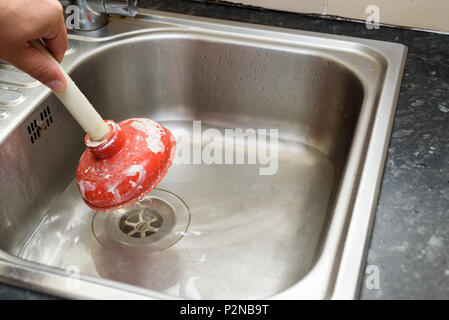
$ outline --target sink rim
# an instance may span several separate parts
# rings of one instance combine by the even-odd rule
[[[347,161],[347,166],[342,176],[342,182],[339,188],[335,209],[330,221],[324,249],[316,263],[306,276],[288,289],[270,298],[276,299],[319,298],[354,298],[359,284],[362,262],[367,243],[377,201],[390,134],[406,56],[406,47],[399,44],[272,27],[205,18],[192,17],[142,9],[138,17],[142,20],[173,25],[177,33],[187,27],[186,31],[223,32],[228,35],[242,33],[243,37],[266,38],[277,36],[276,40],[290,42],[308,40],[312,48],[325,47],[334,50],[350,51],[371,58],[383,60],[386,68],[379,97],[374,115],[367,115],[367,119],[374,119],[372,126],[367,122],[365,128],[359,129],[362,120],[358,119],[356,131],[364,130],[363,134],[355,137]],[[56,285],[68,277],[60,274],[61,269],[23,260],[0,251],[0,278],[9,283],[36,287],[65,296],[82,297],[100,297],[96,291],[89,288],[94,284],[105,287],[111,285],[132,295],[127,288],[131,287],[141,297],[167,297],[167,295],[109,280],[81,275],[80,282],[85,290],[77,294],[66,292]],[[30,90],[39,91],[38,98],[27,108],[17,116],[7,130],[11,133],[49,94],[49,90],[41,86]],[[147,31],[142,29],[115,35],[100,39],[77,35],[69,37],[82,40],[108,41],[126,37],[132,39]],[[354,150],[358,148],[360,153],[366,150],[362,160],[355,159]],[[74,69],[78,63],[71,61],[64,64],[66,68]],[[338,267],[337,275],[331,275],[334,264]],[[352,198],[353,194],[358,194],[353,203],[347,200]],[[326,278],[322,278],[323,270],[327,270]],[[81,62],[85,57],[77,57],[77,62]],[[100,296],[113,298],[113,294]],[[11,271],[3,273],[2,269]],[[345,230],[349,231],[345,238]],[[367,104],[365,100],[362,109]],[[8,134],[0,136],[6,138]]]

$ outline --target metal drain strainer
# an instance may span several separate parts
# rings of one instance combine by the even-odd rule
[[[163,223],[163,219],[157,211],[151,209],[145,208],[140,208],[132,212],[123,216],[120,220],[119,227],[121,231],[130,237],[137,238],[145,238],[150,236],[158,232],[160,228]]]
[[[171,246],[181,239],[185,233],[190,222],[190,213],[185,203],[178,197],[172,193],[159,189],[154,189],[142,200],[125,208],[110,213],[98,212],[94,215],[92,224],[93,232],[97,240],[105,247],[115,250],[123,250],[127,253],[133,252],[140,253],[163,250]]]

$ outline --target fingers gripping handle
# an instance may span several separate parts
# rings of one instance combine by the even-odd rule
[[[35,40],[30,44],[51,59],[57,64],[65,78],[67,83],[67,86],[65,91],[61,93],[55,92],[54,93],[84,130],[88,135],[91,140],[96,141],[102,140],[104,138],[108,135],[111,129],[104,121],[70,77],[63,69],[40,40]]]

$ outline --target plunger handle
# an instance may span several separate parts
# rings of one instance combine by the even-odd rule
[[[61,93],[55,92],[54,93],[66,108],[80,125],[88,135],[91,140],[96,141],[102,140],[104,138],[108,135],[111,129],[105,122],[70,77],[63,69],[40,40],[35,40],[30,44],[44,54],[57,64],[65,78],[67,83],[67,86],[65,91]]]

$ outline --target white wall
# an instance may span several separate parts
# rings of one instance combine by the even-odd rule
[[[449,0],[226,0],[226,1],[256,6],[272,9],[304,13],[324,14],[356,19],[365,20],[368,15],[364,10],[370,5],[377,5],[380,10],[380,23],[438,31],[449,32]]]

